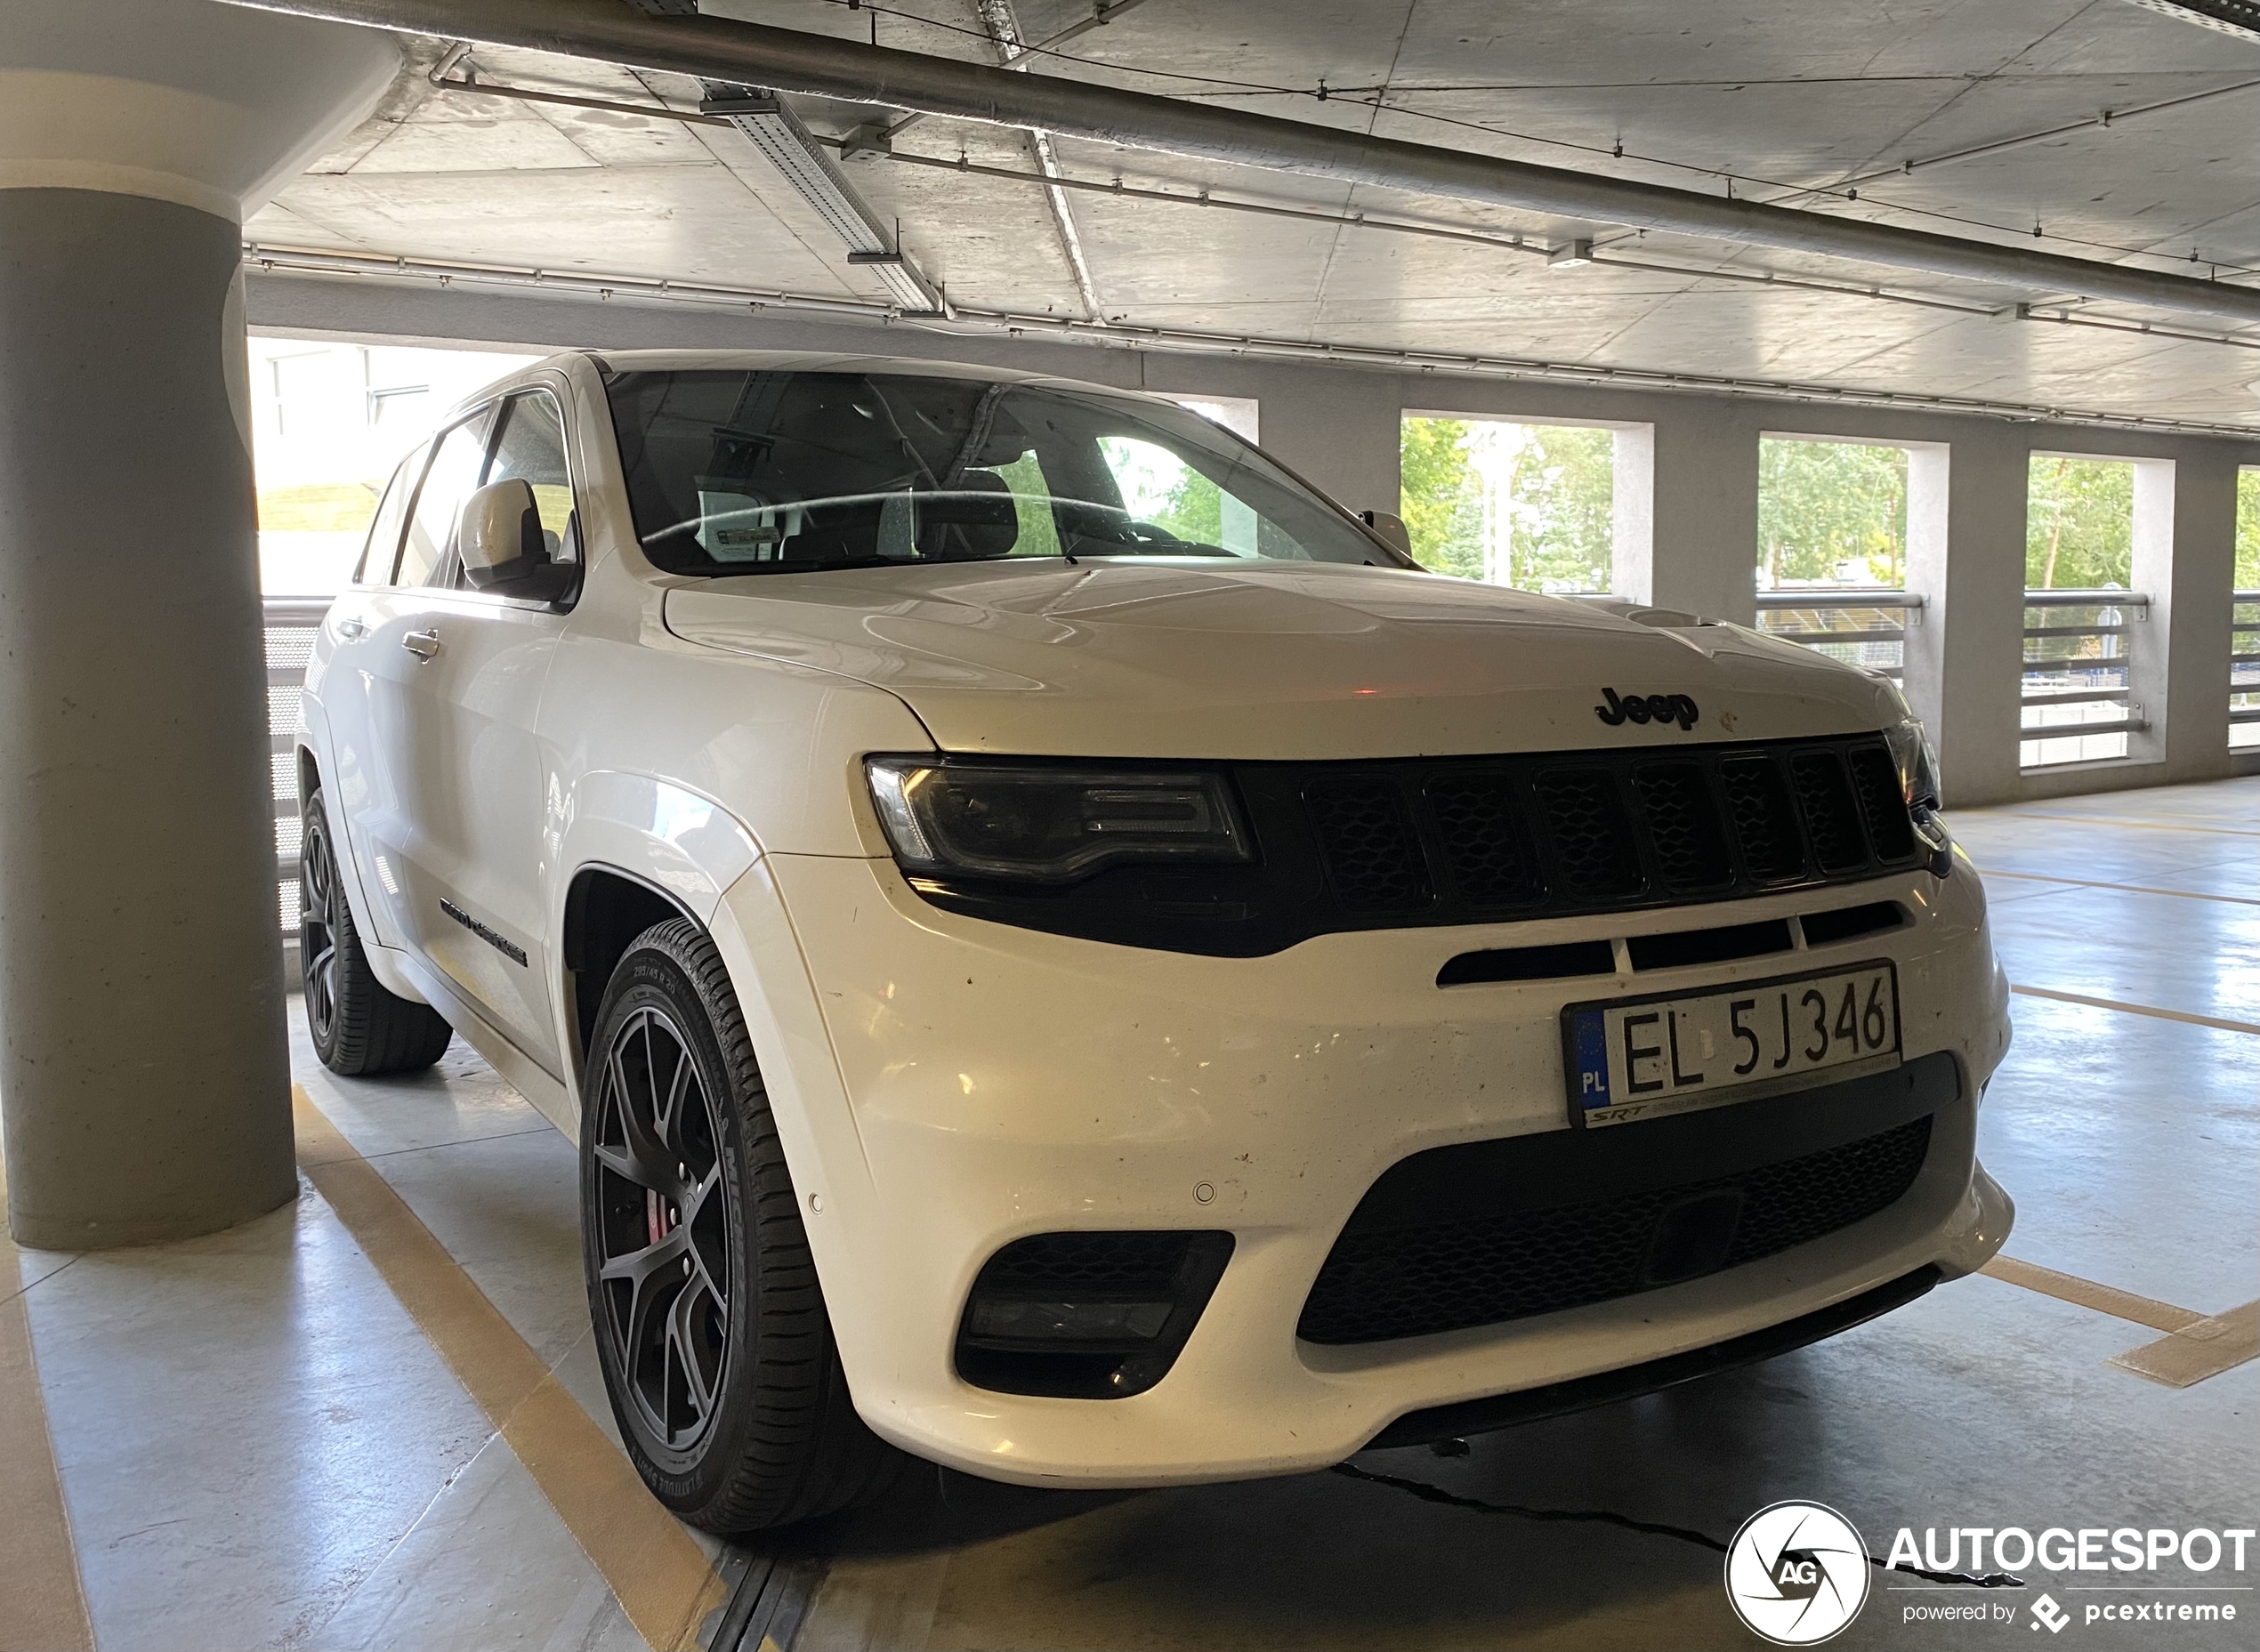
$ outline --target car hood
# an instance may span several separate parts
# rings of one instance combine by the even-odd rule
[[[1394,569],[1303,562],[1061,561],[925,565],[703,580],[666,592],[666,626],[684,641],[841,673],[899,695],[948,752],[1178,759],[1302,760],[1673,745],[1874,730],[1904,714],[1887,682],[1735,625],[1645,624],[1578,602]],[[1606,689],[1619,697],[1684,696],[1695,705],[1692,725],[1605,721]]]

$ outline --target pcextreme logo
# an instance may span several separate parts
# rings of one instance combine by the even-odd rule
[[[1724,1582],[1730,1601],[1738,1616],[1753,1632],[1775,1644],[1801,1647],[1818,1644],[1836,1635],[1856,1617],[1868,1597],[1869,1561],[1862,1538],[1842,1515],[1822,1504],[1786,1500],[1760,1510],[1743,1524],[1728,1547]]]

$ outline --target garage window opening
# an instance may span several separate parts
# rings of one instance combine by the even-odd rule
[[[2136,464],[2130,461],[2036,452],[2030,460],[2027,512],[2026,598],[2022,679],[2021,763],[2024,768],[2123,759],[2130,753],[2130,737],[2144,729],[2143,709],[2132,694],[2135,657],[2148,615],[2148,595],[2130,589],[2135,536]]]
[[[531,355],[489,351],[412,348],[254,336],[249,339],[251,413],[262,592],[271,597],[328,597],[349,584],[387,481],[406,452],[427,439],[452,407],[483,385],[537,359]]]
[[[2260,749],[2260,468],[2242,468],[2238,475],[2232,633],[2230,746],[2236,749]]]
[[[1920,602],[1905,592],[1909,538],[1910,452],[1906,447],[1784,434],[1762,436],[1759,457],[1759,528],[1756,577],[1759,628],[1850,665],[1901,678],[1904,672],[1906,625],[1919,616]]]
[[[1402,419],[1400,439],[1401,513],[1417,560],[1433,571],[1548,594],[1594,594],[1610,591],[1616,537],[1618,431],[1615,428],[1416,415]]]

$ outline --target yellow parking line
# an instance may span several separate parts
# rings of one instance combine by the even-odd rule
[[[2163,1385],[2183,1389],[2260,1356],[2260,1300],[2172,1331],[2166,1336],[2111,1358],[2108,1363]]]
[[[1979,1271],[2008,1283],[2157,1330],[2175,1334],[2203,1322],[2205,1317],[2196,1312],[1998,1253]]]
[[[1981,867],[1979,871],[1983,877],[2042,882],[2075,887],[2103,889],[2128,892],[2260,907],[2260,899],[2172,890],[2045,874],[2033,874],[1999,869]]]
[[[2062,820],[2089,824],[2130,826],[2143,829],[2245,836],[2260,836],[2260,830],[2206,826],[2132,818],[2065,813],[2012,806],[1999,812],[2025,817]]]
[[[631,1623],[650,1646],[668,1652],[695,1648],[702,1618],[724,1600],[724,1586],[687,1531],[650,1496],[628,1462],[377,1171],[364,1160],[298,1086],[293,1086],[300,1164],[416,1324],[516,1455],[612,1591]]]
[[[89,1652],[93,1641],[72,1535],[55,1463],[24,1295],[19,1289],[19,1252],[7,1230],[4,1180],[0,1180],[0,1652]]]
[[[2012,985],[2013,993],[2197,1025],[2260,1036],[2260,1024],[2164,1009],[2024,985]]]

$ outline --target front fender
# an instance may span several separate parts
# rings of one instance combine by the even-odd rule
[[[625,873],[667,894],[701,923],[709,926],[722,893],[758,861],[762,851],[750,831],[719,802],[674,783],[621,770],[595,770],[583,776],[572,786],[558,824],[560,875],[553,897],[555,932],[561,932],[563,902],[576,877],[587,867],[601,866]]]

